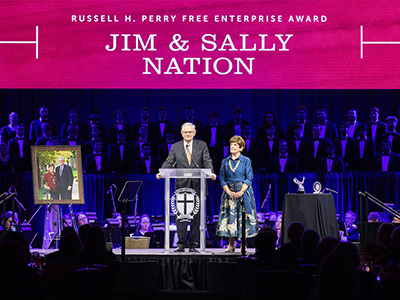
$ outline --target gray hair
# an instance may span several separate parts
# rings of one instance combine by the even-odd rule
[[[57,160],[59,161],[60,160],[64,160],[65,161],[64,157],[62,156],[60,156],[60,158],[59,156]]]
[[[184,128],[188,126],[191,126],[195,132],[196,130],[196,129],[195,125],[189,122],[184,123],[181,127],[181,131],[183,131]]]

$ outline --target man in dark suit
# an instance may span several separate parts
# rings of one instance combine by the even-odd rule
[[[299,172],[307,172],[313,169],[311,164],[313,160],[312,151],[312,145],[310,140],[308,140],[301,136],[302,128],[301,124],[294,124],[294,138],[288,139],[287,143],[288,149],[288,153],[296,158],[298,163],[298,168]]]
[[[398,122],[397,118],[393,116],[389,116],[386,118],[387,126],[387,133],[381,136],[380,141],[377,142],[378,145],[380,145],[381,141],[385,139],[389,140],[391,144],[391,151],[395,152],[396,153],[400,153],[400,134],[396,131],[396,127]]]
[[[71,123],[68,127],[67,132],[68,135],[67,138],[66,138],[61,141],[61,145],[68,145],[72,146],[83,145],[84,143],[82,140],[77,138],[78,134],[78,128],[76,125],[72,124]]]
[[[266,129],[267,137],[260,141],[259,149],[260,157],[260,168],[264,171],[271,171],[267,169],[270,165],[270,158],[275,155],[279,154],[278,148],[278,144],[280,140],[279,138],[275,136],[275,128],[276,130],[275,124],[271,123],[266,124]]]
[[[358,134],[357,140],[358,166],[356,169],[360,171],[364,171],[369,170],[371,163],[372,158],[375,154],[375,150],[373,141],[371,139],[367,138],[367,125],[363,124],[359,124],[356,129]]]
[[[73,177],[73,175],[71,167],[65,164],[65,162],[64,157],[60,156],[58,159],[59,166],[56,167],[57,180],[60,199],[72,199]]]
[[[199,140],[193,140],[197,130],[194,125],[188,122],[183,124],[181,130],[183,141],[178,142],[173,145],[169,154],[162,166],[162,168],[186,168],[191,169],[204,168],[213,170],[213,166],[206,143]],[[191,222],[191,230],[188,242],[190,252],[199,252],[195,249],[199,243],[199,232],[200,216],[198,212],[193,218]],[[186,237],[188,222],[177,219],[176,222],[178,234],[178,248],[174,251],[183,253],[186,245]],[[200,184],[199,180],[183,179],[176,179],[175,184],[175,189],[184,188],[193,188],[199,196],[200,194]],[[213,172],[211,175],[213,180],[217,179],[216,176]],[[157,179],[161,179],[161,174],[157,174]]]
[[[310,141],[311,143],[311,147],[312,151],[311,155],[313,159],[313,163],[310,170],[313,171],[318,171],[319,161],[326,156],[326,147],[329,142],[321,137],[321,128],[320,124],[314,124],[312,128],[313,137]]]
[[[148,143],[146,143],[142,145],[142,151],[144,155],[144,157],[140,158],[136,161],[135,168],[136,173],[139,174],[149,174],[153,173],[154,174],[158,173],[159,168],[160,166],[159,162],[157,158],[151,156],[151,145]]]
[[[373,156],[371,164],[371,170],[382,171],[400,171],[400,155],[391,151],[391,145],[390,140],[386,139],[382,141],[381,147],[382,153],[379,153]]]
[[[347,120],[347,122],[349,126],[348,133],[349,137],[354,138],[358,137],[357,136],[356,128],[359,123],[357,120],[357,111],[353,108],[348,111]]]
[[[279,155],[276,155],[272,157],[271,156],[269,172],[278,173],[297,172],[297,159],[293,156],[287,153],[287,145],[285,140],[280,140],[278,145]]]
[[[25,172],[31,170],[31,154],[30,141],[25,135],[25,128],[24,124],[20,123],[16,126],[16,137],[8,141],[8,149],[10,156],[14,158],[13,160],[16,164],[14,167],[15,171],[20,172]]]
[[[183,124],[188,122],[194,124],[196,129],[196,139],[201,139],[202,137],[202,129],[203,125],[201,121],[194,118],[195,112],[193,107],[191,106],[187,106],[185,109],[185,118],[178,121],[176,127],[176,131],[179,132],[181,131],[181,128]]]
[[[165,142],[166,133],[167,129],[172,128],[176,129],[175,128],[175,124],[168,120],[167,119],[167,109],[164,107],[159,107],[157,110],[158,117],[158,121],[155,123],[153,133],[153,137],[151,137],[154,141],[156,143],[157,147],[163,143]]]
[[[321,127],[321,138],[322,138],[329,141],[333,141],[334,139],[338,137],[338,131],[336,126],[337,125],[332,123],[327,120],[327,112],[325,108],[318,108],[317,111],[317,117],[319,124]]]
[[[82,149],[82,153],[83,157],[85,157],[93,152],[93,150],[94,140],[100,138],[101,134],[101,131],[100,131],[98,126],[96,125],[91,128],[91,134],[92,138],[84,143]],[[107,153],[107,145],[104,143],[102,143],[102,148],[101,152],[106,153]]]
[[[373,141],[375,149],[380,149],[380,144],[377,144],[381,138],[387,131],[387,125],[379,120],[379,110],[377,107],[373,107],[369,109],[370,115],[370,122],[367,123],[367,137]]]
[[[117,133],[117,138],[118,142],[111,146],[111,154],[110,159],[111,167],[111,171],[116,172],[130,172],[134,169],[133,152],[132,146],[126,144],[126,132],[123,130],[119,130]]]
[[[218,173],[220,172],[222,160],[226,157],[230,155],[230,144],[229,142],[230,138],[234,136],[234,134],[231,130],[225,129],[221,132],[221,141],[217,142],[214,148],[214,154],[213,152],[214,158],[212,159],[213,163],[215,172]]]
[[[301,124],[302,128],[302,136],[307,139],[312,137],[312,127],[310,123],[306,121],[307,111],[308,111],[306,107],[304,106],[300,106],[296,109],[297,115],[297,121],[289,125],[287,130],[286,137],[287,139],[295,137],[294,136],[294,125],[298,123]]]
[[[150,118],[150,109],[147,107],[142,107],[140,111],[141,120],[137,122],[133,125],[133,138],[136,139],[139,133],[139,129],[142,127],[146,127],[147,129],[149,138],[151,139],[153,138],[154,130],[154,122],[150,121],[149,116]]]
[[[234,119],[226,123],[225,128],[234,132],[236,136],[237,135],[242,136],[243,134],[243,130],[245,126],[249,125],[249,122],[245,120],[242,119],[243,115],[243,110],[240,108],[236,108],[233,113],[234,117]]]
[[[60,136],[62,141],[68,138],[69,135],[68,130],[69,126],[72,125],[76,126],[77,130],[77,136],[76,138],[82,141],[85,141],[85,131],[84,133],[85,128],[84,124],[78,122],[78,115],[76,111],[72,110],[69,113],[69,122],[64,124],[62,127]]]
[[[133,132],[133,127],[125,122],[126,114],[126,112],[121,108],[117,108],[114,113],[115,122],[109,127],[108,137],[109,139],[109,143],[110,145],[114,145],[118,140],[117,135],[119,130],[124,130],[126,135],[126,143],[129,143],[128,144],[132,141],[134,137]]]
[[[339,172],[343,172],[344,168],[344,164],[342,159],[334,154],[335,150],[335,146],[333,143],[329,142],[326,147],[327,157],[323,158],[319,161],[318,171],[323,172],[335,172],[335,173]]]
[[[205,141],[210,150],[210,154],[212,152],[211,148],[214,148],[216,143],[221,140],[221,133],[224,129],[223,125],[219,124],[219,116],[217,112],[213,111],[208,114],[209,120],[209,124],[203,127],[203,131],[202,140]]]
[[[52,135],[51,134],[53,130],[53,127],[48,123],[44,123],[43,128],[43,135],[39,138],[37,140],[35,144],[35,145],[50,146],[52,145],[51,140]]]
[[[39,119],[32,121],[30,125],[30,130],[29,139],[31,140],[31,144],[35,144],[38,139],[42,136],[42,128],[45,122],[51,125],[52,125],[52,131],[50,135],[51,136],[56,135],[55,127],[54,123],[48,120],[48,107],[43,105],[39,107],[39,115],[40,115]]]
[[[175,128],[167,128],[165,132],[165,139],[166,141],[159,146],[158,149],[158,160],[159,162],[163,162],[168,156],[169,153],[172,146],[176,141],[176,132]]]
[[[131,146],[133,151],[133,162],[135,163],[139,158],[144,157],[143,153],[142,152],[142,145],[146,143],[148,143],[151,145],[152,151],[154,157],[157,157],[158,153],[158,150],[155,144],[150,138],[148,132],[148,128],[147,126],[143,126],[139,128],[138,137],[131,142]]]
[[[339,157],[343,159],[345,166],[345,171],[354,170],[357,165],[357,141],[353,138],[349,137],[348,131],[349,129],[349,124],[346,122],[341,122],[339,125],[339,129],[340,137],[334,140],[336,150],[335,154]]]
[[[84,130],[84,134],[85,138],[82,140],[87,141],[91,138],[92,134],[92,130],[94,126],[98,126],[97,127],[100,133],[99,138],[101,138],[106,144],[107,142],[107,129],[105,125],[100,122],[100,110],[97,108],[92,108],[90,111],[89,124],[86,125]],[[106,145],[102,146],[106,148]]]
[[[102,152],[102,148],[104,143],[103,139],[97,138],[93,140],[93,153],[92,153],[87,156],[86,155],[84,171],[86,173],[92,174],[105,173],[110,171],[110,163],[109,158],[107,154]]]
[[[252,165],[252,167],[254,172],[258,172],[259,170],[259,147],[260,147],[259,143],[260,143],[256,138],[252,136],[252,131],[250,125],[246,125],[243,130],[243,139],[245,142],[245,147],[241,153],[251,159]]]

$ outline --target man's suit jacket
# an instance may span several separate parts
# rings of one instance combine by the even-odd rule
[[[72,168],[64,163],[63,171],[61,175],[60,172],[60,166],[57,166],[56,169],[57,179],[59,190],[59,194],[60,192],[61,199],[72,199],[72,189],[69,191],[67,190],[68,186],[73,186],[73,177]]]
[[[376,133],[375,138],[375,142],[380,139],[380,137],[386,133],[387,131],[387,125],[384,123],[380,121],[378,121]],[[367,125],[368,130],[367,133],[367,137],[370,139],[372,139],[372,122],[368,122]],[[380,151],[380,150],[381,149],[377,150]]]
[[[108,155],[104,153],[101,153],[101,170],[97,172],[97,168],[94,154],[92,153],[87,156],[86,155],[84,171],[86,173],[92,174],[105,173],[110,171],[110,163]]]
[[[305,122],[304,127],[304,132],[303,137],[306,138],[312,138],[312,124],[308,122]],[[287,130],[286,137],[287,139],[294,138],[294,126],[299,122],[294,122],[289,125]]]
[[[117,143],[113,145],[112,144],[110,154],[111,152],[110,159],[111,167],[111,171],[120,172],[130,172],[134,169],[133,150],[131,146],[127,144],[124,145],[123,157],[123,161],[121,161],[121,155],[120,148],[118,143]]]
[[[165,160],[168,156],[169,152],[168,148],[168,144],[169,143],[165,142],[160,145],[159,144],[158,151],[158,160],[161,162],[165,161]],[[171,146],[172,148],[172,145]]]
[[[93,141],[92,139],[87,141],[83,144],[81,151],[82,151],[82,156],[85,157],[92,153],[94,151],[93,146]],[[101,152],[103,153],[107,153],[107,145],[106,143],[102,143],[102,147]]]
[[[39,119],[32,121],[30,125],[30,130],[29,139],[30,139],[32,144],[35,144],[38,138],[39,139],[42,135],[42,124]],[[54,123],[49,121],[46,121],[46,123],[50,123],[53,128],[52,132],[52,136],[54,136],[56,135],[56,131]]]
[[[325,134],[323,138],[327,140],[332,141],[338,137],[338,132],[336,124],[332,123],[328,121],[326,125]]]
[[[63,139],[60,144],[61,145],[69,145],[69,140],[70,142],[69,138],[65,138],[67,139]],[[83,140],[79,139],[76,139],[76,145],[80,145],[83,146],[84,144]]]
[[[37,140],[35,144],[36,145],[43,145],[45,146],[48,140],[49,141],[51,140],[49,139],[48,139],[44,136],[43,136],[38,139]],[[51,142],[50,143],[51,145]]]
[[[299,172],[311,171],[313,168],[312,164],[313,158],[313,154],[312,145],[309,139],[301,138],[299,148],[297,153],[296,148],[296,140],[294,139],[290,139],[287,141],[288,151],[289,154],[297,158],[298,168]]]
[[[212,125],[208,124],[202,128],[202,139],[205,143],[206,141],[207,146],[210,147],[211,139],[211,126]],[[215,141],[216,143],[220,141],[221,139],[221,133],[225,128],[223,125],[219,124],[216,127],[216,137]],[[215,145],[214,146],[215,148]]]
[[[388,168],[388,171],[400,171],[400,155],[396,153],[390,152]],[[379,153],[373,156],[370,169],[373,170],[378,171],[382,171],[382,153]]]
[[[245,147],[242,152],[243,155],[248,157],[250,159],[252,163],[252,167],[254,172],[258,172],[260,166],[259,163],[259,158],[260,154],[259,153],[260,143],[255,137],[251,137],[249,149],[248,149]]]
[[[345,157],[342,157],[342,147],[341,138],[339,137],[334,140],[335,147],[336,145],[335,155],[336,155],[344,160],[342,161],[349,166],[346,170],[346,171],[350,170],[354,170],[357,166],[358,155],[357,151],[358,149],[357,145],[357,141],[353,138],[349,137],[347,139],[345,154]]]
[[[146,165],[145,164],[145,160],[144,158],[140,158],[140,159],[136,161],[135,168],[135,172],[138,174],[148,174]],[[155,174],[158,173],[160,166],[159,162],[157,158],[151,158],[150,165],[150,172],[151,174]]]
[[[400,134],[396,132],[395,132],[391,135],[393,135],[392,145],[391,146],[391,150],[396,153],[400,153]],[[385,139],[389,139],[389,133],[386,133],[380,137],[379,141],[377,141],[376,146],[380,148],[376,148],[376,152],[381,152],[381,145],[383,140]],[[379,142],[379,146],[378,144]]]
[[[165,125],[163,135],[162,137],[161,134],[160,121],[157,121],[154,125],[152,135],[154,136],[150,137],[150,138],[154,140],[157,145],[158,146],[164,142],[165,140],[165,134],[167,129],[170,128],[174,128],[175,130],[175,124],[168,120],[166,120],[164,121]]]
[[[140,157],[141,159],[141,149],[139,139],[134,139],[130,144],[131,148],[132,146],[133,160],[134,164]],[[151,156],[153,157],[157,157],[158,155],[158,148],[155,142],[151,140],[148,139],[147,142],[148,143],[150,144],[151,150]]]
[[[78,134],[77,138],[83,141],[85,140],[85,125],[81,123],[78,123],[77,128],[78,126]],[[67,139],[68,137],[68,131],[67,133],[68,127],[71,123],[68,122],[68,123],[63,124],[61,131],[61,135],[60,136],[61,140]]]
[[[230,130],[235,133],[235,122],[236,121],[232,120],[228,122],[227,122],[225,126],[226,129]],[[241,120],[241,134],[239,135],[243,136],[243,131],[244,127],[249,125],[249,122],[245,120]]]
[[[362,160],[359,156],[360,150],[360,142],[361,141],[357,140],[357,153],[358,159],[357,158],[358,167],[355,169],[359,171],[364,171],[369,170],[371,164],[372,158],[375,154],[375,150],[374,143],[371,139],[367,138],[364,145],[363,159]]]
[[[113,145],[118,142],[117,137],[118,127],[118,123],[116,122],[109,127],[108,136],[108,143],[111,145]],[[126,133],[126,143],[130,143],[133,140],[134,136],[133,131],[133,127],[125,122],[123,122],[123,124],[122,128]]]
[[[203,141],[197,140],[193,140],[193,143],[191,157],[191,164],[189,164],[184,147],[184,141],[182,140],[172,145],[171,150],[167,158],[164,162],[162,166],[163,169],[168,168],[178,168],[191,169],[204,168],[213,170],[213,166],[212,162],[206,143]],[[200,180],[182,179],[176,179],[176,188],[190,187],[194,189],[199,193],[200,191]]]
[[[344,168],[344,164],[342,159],[341,158],[334,155],[333,160],[331,171],[332,172],[343,172]],[[327,157],[320,159],[319,164],[318,171],[323,172],[327,172],[327,162],[328,158]]]
[[[311,154],[310,154],[313,160],[312,168],[309,170],[313,171],[317,171],[318,170],[319,162],[321,159],[327,156],[327,151],[326,151],[328,143],[329,143],[326,139],[320,138],[318,148],[316,153],[316,157],[314,159],[314,141],[315,140],[311,139],[309,141],[311,148]]]
[[[288,172],[297,172],[297,159],[293,156],[289,154],[287,154],[287,159],[284,171],[285,173]],[[281,170],[279,160],[279,155],[274,155],[276,156],[272,156],[270,160],[270,166],[268,170],[270,172],[277,173],[281,173]]]
[[[196,139],[200,140],[202,137],[202,133],[203,125],[201,121],[193,118],[193,122],[191,122],[195,125],[196,129],[196,134],[195,139]],[[179,120],[176,125],[176,130],[178,134],[177,138],[181,140],[182,140],[182,138],[181,134],[179,134],[181,131],[181,126],[185,123],[190,122],[185,118],[180,120]]]
[[[260,143],[259,145],[260,161],[261,166],[259,167],[264,168],[269,172],[268,168],[270,165],[270,158],[275,155],[278,155],[278,144],[280,140],[278,137],[274,136],[275,137],[271,140],[273,141],[272,152],[271,154],[271,151],[269,143],[270,140],[268,138],[264,138]]]
[[[20,152],[19,145],[17,137],[16,137],[8,141],[8,149],[10,156],[14,157],[14,162],[16,162],[16,165],[14,167],[15,171],[19,172],[23,172],[31,170],[31,147],[30,140],[26,138],[24,138],[23,149],[23,157],[21,160],[20,156]]]

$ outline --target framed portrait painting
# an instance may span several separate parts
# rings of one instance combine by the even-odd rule
[[[83,179],[83,175],[81,152],[80,146],[32,146],[32,165],[33,177],[34,199],[34,204],[84,204]]]

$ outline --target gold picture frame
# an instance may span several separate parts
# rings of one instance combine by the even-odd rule
[[[81,146],[67,146],[62,145],[58,146],[31,146],[32,160],[33,187],[34,193],[34,204],[38,205],[45,204],[84,204],[83,177],[83,173],[81,151]]]

